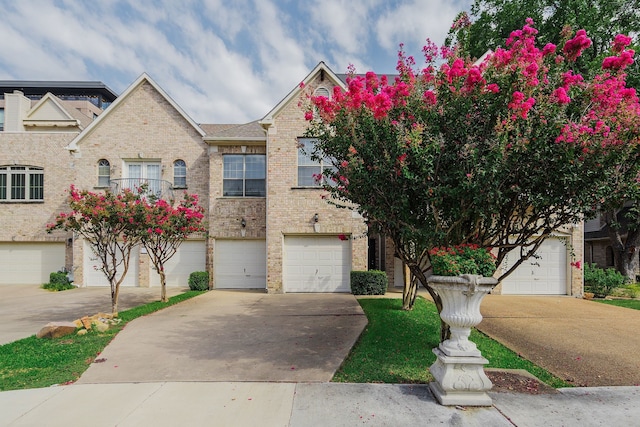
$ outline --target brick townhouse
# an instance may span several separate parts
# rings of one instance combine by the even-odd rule
[[[65,198],[70,185],[95,191],[131,187],[146,181],[161,197],[178,196],[182,190],[197,194],[206,212],[208,235],[190,237],[166,266],[168,286],[184,286],[191,271],[209,270],[213,289],[264,289],[269,292],[349,292],[349,271],[373,268],[386,270],[392,286],[402,286],[402,263],[393,256],[393,248],[378,236],[367,236],[366,224],[358,212],[335,208],[322,199],[324,192],[312,177],[328,165],[312,161],[301,147],[308,147],[314,142],[303,137],[307,125],[299,103],[302,88],[295,81],[294,89],[261,119],[245,124],[196,124],[154,80],[144,73],[118,97],[103,98],[104,104],[112,103],[105,111],[98,107],[81,110],[49,93],[36,102],[23,94],[6,91],[0,109],[4,109],[5,130],[0,133],[0,219],[4,225],[0,231],[0,270],[13,272],[0,278],[0,284],[47,282],[49,273],[64,267],[73,272],[77,286],[106,286],[106,279],[95,268],[95,258],[85,242],[63,232],[46,235],[45,226],[65,207]],[[525,264],[495,291],[506,293],[563,294],[576,295],[582,292],[581,272],[570,268],[570,249],[582,259],[582,230],[579,224],[551,238],[540,251],[542,257]],[[124,286],[159,286],[159,278],[142,249],[134,252]],[[335,85],[344,87],[344,76],[335,74],[322,61],[302,81],[307,92],[330,95]],[[17,190],[16,173],[26,178],[28,197],[6,196]]]

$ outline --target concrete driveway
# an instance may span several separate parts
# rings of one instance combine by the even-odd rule
[[[111,313],[111,303],[110,288],[104,287],[79,288],[60,292],[52,292],[42,289],[35,285],[1,285],[0,290],[0,345],[4,344],[36,334],[46,324],[53,321],[72,321],[86,315],[91,315],[101,312]],[[119,310],[123,310],[160,299],[160,288],[145,288],[121,287],[119,301]],[[171,287],[166,289],[169,296],[184,292],[185,288]]]
[[[366,317],[354,296],[347,294],[272,294],[241,291],[218,291],[210,292],[129,323],[105,349],[79,380],[79,384],[100,383],[222,381],[326,382],[330,380],[367,324]]]
[[[483,320],[476,328],[497,340],[524,357],[576,386],[626,386],[640,385],[640,310],[622,308],[570,297],[548,297],[489,295],[483,300],[481,308]]]

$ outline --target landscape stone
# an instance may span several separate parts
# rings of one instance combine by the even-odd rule
[[[98,321],[97,320],[94,324],[95,329],[100,332],[104,332],[109,329],[109,325],[105,323]]]
[[[50,322],[44,327],[36,334],[37,338],[57,338],[71,334],[75,332],[77,328],[74,322]]]

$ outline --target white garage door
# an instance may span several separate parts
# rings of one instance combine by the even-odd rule
[[[284,238],[284,291],[289,292],[350,292],[351,250],[350,240],[341,241],[338,236],[318,237],[296,237],[292,236]]]
[[[83,271],[84,275],[83,286],[111,286],[103,272],[99,269],[102,264],[98,258],[93,252],[90,245],[85,240],[83,251],[84,262],[83,263]],[[134,248],[130,257],[129,267],[124,280],[121,286],[138,286],[139,266],[139,248]],[[121,265],[118,269],[118,276],[120,275],[123,267]]]
[[[59,271],[65,264],[65,243],[0,243],[0,285],[5,284],[20,284],[39,285],[49,282],[49,277],[50,273]]]
[[[178,250],[174,256],[166,262],[164,266],[167,286],[188,286],[188,280],[191,273],[195,271],[206,271],[206,246],[204,241],[186,241],[182,242]],[[150,270],[149,277],[151,286],[161,286],[160,277],[150,260]]]
[[[215,283],[215,289],[266,289],[266,244],[264,240],[216,240],[214,253]]]
[[[532,257],[525,261],[509,276],[502,281],[502,294],[537,295],[567,295],[567,249],[564,238],[550,238],[545,240],[537,252],[538,258]],[[503,272],[515,263],[516,254],[511,253],[505,261],[507,267]]]

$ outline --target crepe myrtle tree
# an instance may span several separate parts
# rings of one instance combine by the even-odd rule
[[[48,232],[58,229],[73,232],[83,237],[89,244],[100,264],[96,268],[102,271],[110,284],[112,305],[112,312],[117,314],[120,286],[128,272],[131,252],[138,245],[143,244],[161,278],[161,300],[166,303],[166,280],[164,272],[164,263],[174,255],[182,242],[191,234],[206,231],[202,225],[203,215],[203,208],[199,206],[197,196],[185,193],[183,200],[176,206],[164,200],[153,200],[145,196],[146,190],[143,186],[135,191],[127,189],[117,194],[110,191],[103,193],[95,193],[85,190],[78,190],[72,185],[68,201],[71,211],[60,213],[54,222],[46,226]]]
[[[459,46],[473,58],[481,57],[487,49],[502,45],[512,29],[530,16],[536,20],[538,33],[537,38],[539,42],[560,44],[568,26],[585,29],[592,42],[572,67],[582,74],[592,76],[602,72],[603,65],[625,71],[627,87],[640,88],[640,67],[636,61],[625,60],[616,67],[616,61],[602,62],[609,55],[610,44],[617,34],[630,34],[623,43],[617,44],[620,49],[627,44],[636,51],[640,45],[640,11],[636,0],[516,0],[474,0],[470,15],[462,11],[454,20],[445,44]],[[609,193],[607,200],[598,205],[600,219],[606,226],[610,240],[616,269],[626,276],[629,281],[635,281],[639,261],[637,248],[640,248],[640,202],[635,174],[625,177],[626,167],[616,176],[627,180],[615,180],[619,185]]]
[[[141,242],[145,247],[154,266],[160,277],[161,285],[161,302],[167,302],[166,287],[166,279],[164,264],[175,255],[182,242],[195,233],[202,233],[207,230],[203,225],[203,208],[198,205],[198,196],[185,193],[182,201],[176,206],[162,199],[150,203],[143,199],[144,221],[140,224]]]
[[[335,169],[325,168],[330,203],[359,209],[372,229],[393,239],[397,256],[405,262],[415,278],[427,288],[440,311],[443,307],[439,294],[427,285],[430,248],[471,243],[494,250],[499,264],[513,252],[518,260],[498,279],[503,279],[531,256],[557,228],[580,222],[606,195],[622,164],[631,176],[638,171],[639,106],[635,91],[626,87],[623,69],[634,53],[626,49],[624,36],[616,37],[611,55],[605,60],[610,66],[589,80],[573,70],[574,63],[591,41],[583,30],[566,36],[562,46],[553,45],[537,46],[535,25],[529,19],[522,29],[512,32],[505,45],[475,65],[456,51],[428,44],[423,48],[426,64],[417,69],[413,58],[400,49],[397,70],[399,74],[391,81],[370,71],[363,77],[350,70],[345,91],[335,87],[332,98],[310,96],[305,117],[309,122],[308,136],[316,139],[312,155],[317,159],[332,159]],[[405,288],[405,308],[411,308],[415,297],[415,287]],[[441,339],[447,339],[449,329],[443,324]]]
[[[67,213],[63,212],[58,215],[53,223],[47,225],[48,232],[58,229],[72,232],[83,237],[89,244],[94,254],[99,260],[99,264],[96,268],[102,271],[109,282],[111,290],[112,312],[117,314],[119,290],[129,268],[130,254],[134,247],[140,243],[142,237],[139,231],[139,224],[145,220],[145,212],[139,194],[128,189],[116,194],[109,191],[102,193],[95,193],[85,190],[79,190],[71,185],[68,201],[71,211]]]

